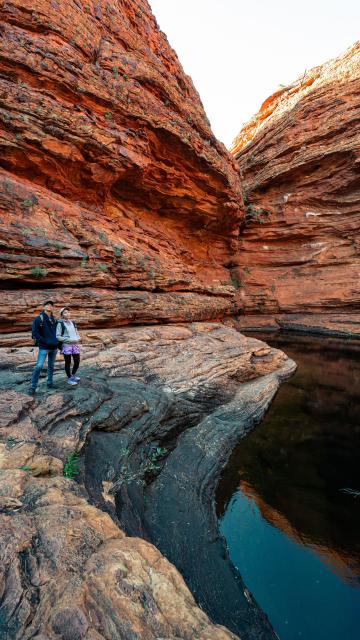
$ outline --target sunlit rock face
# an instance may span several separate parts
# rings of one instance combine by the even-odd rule
[[[154,300],[162,319],[196,319],[210,318],[223,316],[235,291],[227,267],[242,216],[240,188],[235,160],[214,137],[198,95],[152,15],[147,1],[111,0],[61,2],[54,0],[14,0],[1,4],[0,145],[0,235],[1,249],[0,289],[6,290],[9,309],[2,321],[2,330],[11,330],[11,304],[30,305],[29,289],[51,290],[51,297],[60,303],[64,298],[79,310],[96,306],[87,290],[96,286],[105,311],[98,321],[106,327],[129,322],[137,312],[132,297],[128,295],[125,314],[118,314],[118,290],[137,290],[160,293],[182,291],[192,292],[191,318],[186,317],[184,300],[173,295]],[[34,310],[28,305],[27,323]]]
[[[241,298],[246,314],[266,314],[274,318],[278,314],[337,314],[339,327],[350,318],[360,328],[358,311],[360,299],[360,244],[360,42],[337,58],[307,72],[290,86],[281,88],[264,102],[259,112],[245,125],[233,144],[232,151],[237,159],[244,184],[247,224],[243,225],[239,245],[237,276],[241,287]],[[311,319],[304,317],[302,323],[311,325]]]

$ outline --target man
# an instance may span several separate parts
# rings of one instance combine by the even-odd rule
[[[48,357],[47,380],[47,388],[53,388],[53,373],[57,350],[58,342],[56,336],[56,330],[57,322],[53,315],[54,307],[53,301],[48,300],[43,303],[43,312],[35,318],[32,324],[32,335],[36,342],[35,343],[39,348],[37,362],[32,374],[30,394],[35,395],[40,374],[45,362]]]

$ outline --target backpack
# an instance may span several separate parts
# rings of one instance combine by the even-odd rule
[[[35,325],[37,317],[33,320],[32,327],[32,335],[33,345],[37,347],[39,346],[38,340],[37,339],[34,334]],[[38,325],[37,329],[38,333],[42,334],[44,322],[42,314],[40,314],[40,322]]]
[[[61,324],[61,336],[63,336],[65,331],[65,327],[64,322],[63,320],[60,320],[57,322]],[[63,343],[62,341],[58,341],[57,347],[59,351],[61,351]],[[77,326],[75,322],[73,321],[72,321],[75,328],[77,331]]]

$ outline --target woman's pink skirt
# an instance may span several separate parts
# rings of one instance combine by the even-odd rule
[[[80,348],[78,344],[68,344],[64,343],[62,346],[61,352],[63,355],[67,355],[80,354]]]

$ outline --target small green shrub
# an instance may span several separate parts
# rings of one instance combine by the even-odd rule
[[[44,268],[40,267],[35,267],[31,269],[31,273],[34,277],[39,278],[45,277],[48,273]]]
[[[238,290],[240,287],[240,283],[236,274],[232,273],[231,276],[231,281],[234,287],[234,288]]]
[[[150,476],[160,469],[159,461],[167,455],[168,451],[166,448],[156,447],[156,449],[150,452],[150,453],[137,471],[132,470],[128,461],[125,462],[122,466],[120,477],[114,482],[109,492],[113,494],[117,491],[124,485],[128,485],[133,482],[139,485],[145,485],[146,483],[145,476]],[[125,449],[120,450],[123,456],[127,456],[129,450]]]
[[[118,246],[119,245],[114,245],[113,247],[113,251],[115,256],[120,257],[122,253],[122,247]]]
[[[107,271],[109,267],[107,266],[109,265],[103,264],[98,264],[97,266],[100,271],[105,272]]]
[[[269,216],[269,212],[262,208],[255,206],[251,204],[247,204],[245,212],[245,225],[251,222],[255,222],[260,224],[264,224],[266,222],[266,218]],[[244,201],[245,204],[245,198]]]
[[[107,234],[104,232],[100,232],[99,235],[100,240],[105,244],[109,244],[109,242]]]
[[[26,209],[34,205],[35,204],[34,200],[30,198],[31,199],[24,199],[21,204],[21,207]]]
[[[78,464],[79,452],[75,451],[67,457],[63,469],[63,476],[67,478],[74,479],[79,473],[79,468]]]
[[[144,471],[147,473],[157,470],[160,468],[158,464],[155,464],[168,453],[166,448],[159,447],[155,447],[157,448],[149,455],[144,467]]]

